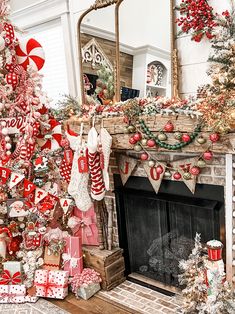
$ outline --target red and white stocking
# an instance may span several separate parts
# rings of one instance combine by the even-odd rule
[[[88,134],[88,163],[90,172],[91,180],[91,195],[94,200],[101,200],[104,198],[105,192],[105,187],[103,179],[103,175],[101,167],[100,158],[100,154],[97,150],[98,144],[98,135],[96,130],[93,126]]]
[[[79,147],[75,153],[74,154],[72,169],[71,174],[71,179],[68,188],[68,192],[73,198],[77,207],[82,211],[87,211],[92,206],[92,202],[90,196],[88,192],[88,186],[89,176],[88,172],[80,172],[79,169],[79,158],[83,156],[85,149],[84,147]]]

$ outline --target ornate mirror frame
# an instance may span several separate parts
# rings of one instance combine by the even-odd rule
[[[115,5],[115,50],[116,52],[114,68],[115,86],[115,101],[120,103],[120,88],[121,90],[120,81],[120,56],[119,33],[119,8],[121,4],[124,0],[96,0],[94,4],[81,15],[78,21],[77,28],[78,48],[78,52],[80,72],[80,89],[82,105],[86,103],[86,100],[84,88],[83,73],[82,69],[83,59],[82,47],[81,38],[81,24],[85,16],[92,11],[102,9],[111,5]],[[179,83],[178,60],[178,56],[177,49],[175,45],[175,16],[174,12],[175,8],[175,0],[170,0],[170,22],[171,30],[170,32],[171,50],[171,96],[174,98],[179,98]]]

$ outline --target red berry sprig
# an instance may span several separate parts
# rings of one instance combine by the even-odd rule
[[[209,5],[206,0],[182,0],[179,9],[181,17],[176,19],[176,23],[180,26],[183,33],[187,33],[192,32],[192,37],[191,39],[199,43],[204,36],[210,39],[214,38],[212,33],[213,29],[216,25],[216,16],[213,11],[213,7]]]

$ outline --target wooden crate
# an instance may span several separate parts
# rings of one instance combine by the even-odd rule
[[[106,290],[110,290],[125,280],[124,273],[125,268],[123,255],[123,250],[118,248],[111,251],[105,250],[100,250],[99,248],[92,246],[83,246],[84,262],[84,266],[92,268],[96,270],[101,275],[102,281],[101,285],[102,289]]]

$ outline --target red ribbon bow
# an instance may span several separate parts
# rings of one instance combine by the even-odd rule
[[[11,285],[16,285],[20,283],[21,283],[21,273],[19,271],[15,273],[11,276],[10,272],[8,270],[4,270],[2,274],[1,273],[0,284],[4,285],[13,284]]]

